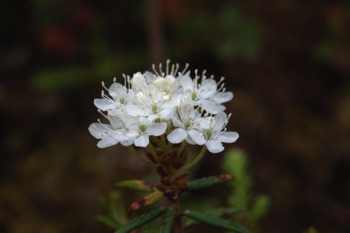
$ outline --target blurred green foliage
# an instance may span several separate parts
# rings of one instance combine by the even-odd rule
[[[254,232],[258,232],[259,230],[258,225],[260,220],[267,214],[269,207],[270,202],[270,198],[264,195],[253,196],[252,191],[252,181],[249,172],[248,159],[244,151],[240,149],[232,149],[227,151],[222,162],[222,165],[225,172],[230,174],[234,174],[237,179],[233,182],[228,183],[229,187],[231,188],[231,192],[228,197],[228,202],[229,206],[233,206],[243,210],[238,217],[241,221],[248,223],[247,228]]]
[[[190,54],[195,52],[199,53],[205,47],[207,53],[212,53],[218,59],[223,61],[231,59],[240,59],[248,61],[253,61],[257,59],[261,52],[263,44],[262,29],[256,21],[244,14],[237,4],[227,3],[221,6],[217,9],[213,9],[213,11],[208,11],[203,8],[195,11],[186,20],[176,24],[175,31],[171,33],[178,41],[176,42],[181,44],[181,46],[190,50],[185,51],[179,50],[185,54]],[[196,41],[195,45],[190,42]]]
[[[212,44],[214,44],[214,50],[218,55],[220,59],[224,60],[236,58],[240,58],[248,60],[255,60],[260,55],[262,47],[263,42],[262,37],[262,30],[260,26],[255,22],[242,13],[238,6],[230,4],[226,5],[223,5],[218,12],[218,20],[217,25],[219,25],[219,30],[217,33],[221,38],[216,38],[216,42]]]
[[[307,233],[319,233],[319,232],[315,227],[311,227],[309,228],[304,232]]]
[[[110,191],[108,195],[105,197],[100,197],[100,202],[103,206],[106,211],[107,209],[107,213],[104,215],[101,214],[96,216],[96,219],[102,223],[113,229],[117,229],[122,225],[127,223],[129,218],[128,217],[126,211],[126,207],[123,201],[121,194],[121,192],[117,191]]]

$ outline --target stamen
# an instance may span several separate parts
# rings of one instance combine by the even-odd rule
[[[189,66],[189,63],[186,63],[184,68],[182,72],[179,74],[183,75],[187,70]]]
[[[166,64],[167,64],[166,67],[166,75],[169,75],[169,69],[170,59],[167,59]]]
[[[110,90],[106,87],[104,82],[102,80],[101,84],[102,82],[102,86],[108,93],[109,91]]]
[[[172,64],[171,69],[171,75],[174,75],[175,64]]]
[[[131,80],[130,76],[126,76],[128,85],[128,87],[126,88],[131,89]]]
[[[159,72],[161,75],[159,76],[164,76],[164,74],[162,70],[162,63],[159,63]]]
[[[224,88],[224,84],[221,84],[221,85],[217,91],[218,92],[222,91]]]
[[[108,119],[108,116],[105,114],[99,109],[97,111],[107,119]]]
[[[221,77],[217,85],[221,84],[225,79],[225,77]]]
[[[179,68],[179,64],[177,63],[176,62],[175,69],[175,70],[173,74],[175,76]]]
[[[152,69],[157,76],[162,76],[157,72],[155,64],[152,64]]]

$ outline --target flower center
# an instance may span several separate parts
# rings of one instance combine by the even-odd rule
[[[124,105],[126,101],[124,97],[124,96],[120,98],[119,102],[123,105]]]
[[[192,92],[191,99],[194,101],[196,99],[197,95],[195,92]]]
[[[143,134],[146,130],[146,126],[142,124],[139,124],[139,129]]]
[[[152,112],[155,113],[157,113],[159,108],[158,109],[158,105],[154,103],[153,102],[151,109],[152,107]]]
[[[191,125],[191,121],[188,119],[184,124],[184,128],[187,130]]]
[[[207,139],[210,139],[212,135],[212,131],[209,129],[205,131],[205,135],[207,136]]]

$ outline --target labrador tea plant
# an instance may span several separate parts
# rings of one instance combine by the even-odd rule
[[[233,175],[224,174],[192,180],[188,180],[189,170],[201,160],[207,151],[214,154],[224,151],[223,143],[234,143],[239,137],[237,132],[227,131],[226,126],[231,116],[224,112],[226,108],[223,104],[233,99],[233,93],[226,91],[222,77],[217,83],[213,76],[207,77],[206,72],[199,73],[196,69],[192,75],[188,68],[188,63],[181,72],[178,64],[172,65],[168,59],[164,72],[161,63],[158,70],[153,64],[153,72],[135,73],[132,77],[123,75],[124,84],[117,83],[115,79],[113,83],[108,89],[103,82],[102,98],[94,99],[95,105],[108,123],[103,123],[99,120],[89,126],[90,133],[100,141],[96,144],[100,149],[120,144],[128,148],[133,155],[153,167],[160,178],[159,184],[153,185],[142,180],[129,180],[118,182],[116,186],[122,188],[129,188],[141,191],[147,191],[149,194],[131,204],[128,210],[129,214],[166,198],[168,204],[163,207],[157,207],[137,215],[128,222],[116,229],[116,233],[138,232],[141,227],[162,215],[162,221],[159,229],[159,233],[184,233],[194,224],[203,223],[239,233],[247,232],[243,227],[224,218],[234,212],[229,208],[220,208],[203,212],[199,212],[192,210],[182,210],[180,203],[181,196],[185,192],[189,192],[233,180]],[[188,145],[197,145],[201,147],[200,153],[192,158],[187,149]]]

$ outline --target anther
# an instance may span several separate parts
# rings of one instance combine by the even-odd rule
[[[186,62],[185,67],[181,73],[182,76],[187,70],[189,66],[189,63],[187,63]]]

